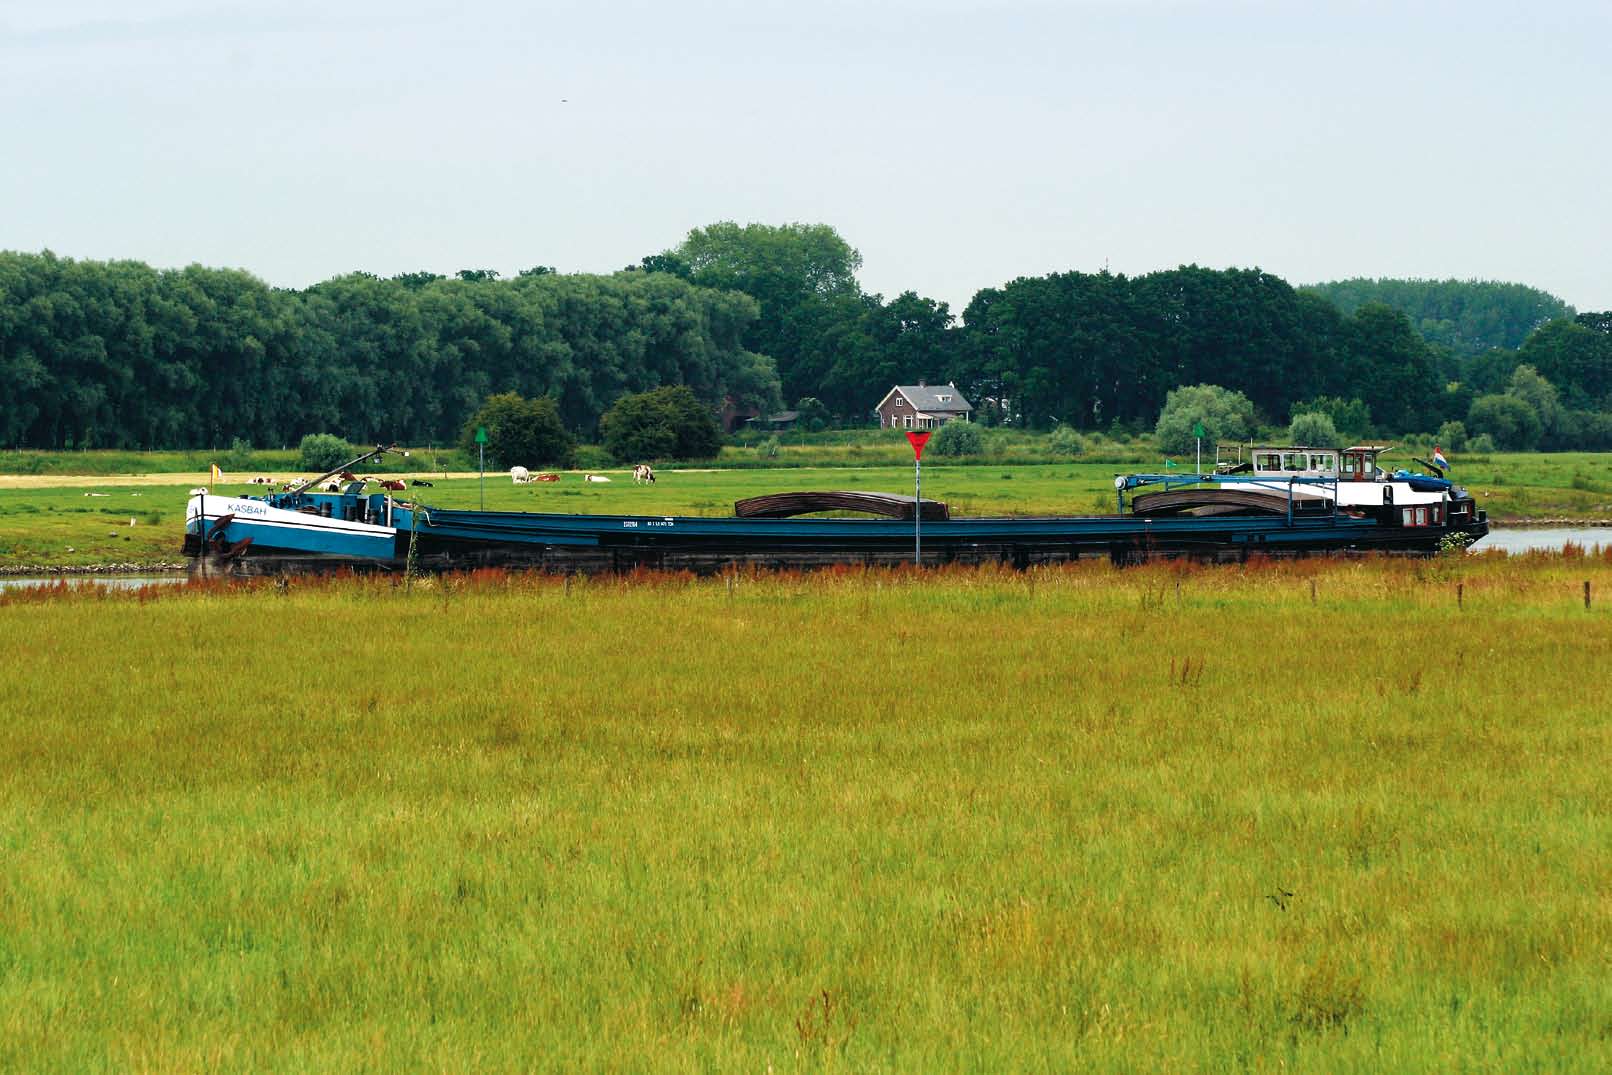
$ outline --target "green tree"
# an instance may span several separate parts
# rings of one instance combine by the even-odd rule
[[[1506,394],[1525,401],[1539,418],[1542,433],[1548,436],[1556,431],[1562,412],[1557,389],[1532,366],[1524,364],[1518,366],[1511,376]]]
[[[1047,447],[1054,454],[1062,456],[1077,456],[1085,450],[1085,441],[1074,428],[1066,425],[1060,425],[1051,432],[1048,438]]]
[[[1287,433],[1289,443],[1295,445],[1336,448],[1341,446],[1338,432],[1330,416],[1317,410],[1297,413],[1293,418]]]
[[[1588,318],[1581,315],[1577,321],[1559,320],[1549,322],[1534,332],[1512,356],[1512,362],[1530,366],[1560,389],[1568,404],[1577,407],[1612,404],[1612,333],[1594,329],[1594,315]]]
[[[703,459],[715,456],[720,449],[721,435],[710,409],[699,401],[687,386],[675,385],[621,397],[601,418],[600,425],[605,447],[620,462],[671,459]]]
[[[830,415],[826,406],[818,398],[807,396],[798,400],[795,406],[798,416],[799,424],[810,431],[819,431],[827,425]]]
[[[942,425],[928,445],[928,449],[939,456],[950,457],[975,456],[983,453],[985,445],[983,431],[975,423],[954,419]]]
[[[654,257],[651,279],[677,274],[686,265],[688,278],[699,286],[747,294],[758,302],[761,316],[747,325],[742,343],[747,350],[772,357],[778,369],[785,398],[824,394],[826,378],[840,350],[831,342],[855,335],[865,306],[855,276],[862,258],[832,227],[822,224],[742,225],[727,221],[691,231],[681,246]]]
[[[1392,431],[1426,430],[1432,417],[1430,404],[1437,399],[1440,383],[1432,351],[1403,314],[1383,304],[1367,304],[1356,312],[1348,329],[1362,397],[1380,426]]]
[[[692,270],[688,263],[675,253],[665,252],[643,257],[640,264],[641,270],[645,272],[661,272],[670,274],[686,280],[692,275]]]
[[[1437,432],[1435,443],[1439,446],[1446,447],[1453,451],[1464,451],[1468,444],[1468,436],[1465,424],[1460,421],[1447,421],[1440,426]]]
[[[1193,450],[1197,442],[1193,429],[1201,423],[1204,429],[1203,442],[1210,447],[1222,440],[1241,440],[1251,435],[1254,429],[1254,415],[1252,402],[1241,393],[1214,384],[1201,384],[1181,387],[1169,392],[1155,428],[1155,437],[1164,452],[1179,453]]]
[[[1489,281],[1381,279],[1358,278],[1306,286],[1307,290],[1330,299],[1346,317],[1372,303],[1383,304],[1404,314],[1415,330],[1428,342],[1447,346],[1458,355],[1469,358],[1491,348],[1515,349],[1538,327],[1553,319],[1571,317],[1571,308],[1554,295],[1525,285]]]
[[[486,451],[491,461],[500,468],[516,466],[568,466],[575,449],[575,442],[562,423],[555,402],[546,396],[528,400],[515,393],[501,393],[487,398],[462,429],[460,441],[462,447],[473,455],[476,451],[475,433],[480,428],[485,428],[487,435]]]
[[[350,459],[356,454],[351,444],[339,437],[324,433],[311,433],[301,438],[298,450],[298,465],[301,470],[318,473],[323,473]]]
[[[1480,436],[1488,434],[1500,448],[1507,450],[1532,450],[1537,446],[1542,432],[1542,424],[1538,415],[1526,401],[1516,396],[1507,394],[1490,394],[1474,399],[1465,426]]]
[[[1346,400],[1338,397],[1321,396],[1307,402],[1295,404],[1293,410],[1294,417],[1301,413],[1321,413],[1328,417],[1341,437],[1356,439],[1369,435],[1372,429],[1370,408],[1361,400],[1356,398]]]

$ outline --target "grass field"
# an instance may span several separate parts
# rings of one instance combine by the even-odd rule
[[[1612,1064],[1612,799],[1608,786],[1612,563],[1563,558],[1322,561],[1212,568],[1088,564],[1051,570],[570,580],[483,575],[415,584],[348,580],[103,594],[0,593],[0,842],[0,1068],[11,1070],[582,1069],[1604,1071]]]
[[[0,566],[173,562],[179,557],[184,507],[189,489],[208,480],[202,475],[152,473],[136,477],[0,476]],[[588,485],[571,472],[559,483],[514,487],[505,474],[489,474],[486,483],[486,505],[494,510],[720,515],[730,514],[735,500],[764,493],[798,489],[856,489],[900,492],[912,489],[911,462],[859,467],[845,466],[662,470],[655,486],[635,486],[619,468],[609,485]],[[1053,464],[935,462],[924,466],[924,495],[948,502],[955,515],[1108,513],[1114,509],[1112,482],[1115,471],[1134,469],[1109,462],[1072,462]],[[1458,474],[1493,518],[1612,519],[1612,453],[1477,457]],[[481,503],[481,482],[471,477],[442,478],[436,471],[432,488],[412,492],[428,505],[471,508]],[[227,493],[261,493],[241,472],[215,489]],[[266,473],[285,479],[295,473],[283,467]]]

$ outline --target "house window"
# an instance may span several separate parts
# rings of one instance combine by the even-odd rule
[[[1402,526],[1413,526],[1413,511],[1409,507],[1402,510]]]

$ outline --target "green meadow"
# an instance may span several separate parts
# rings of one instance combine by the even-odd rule
[[[1046,1070],[1605,1071],[1612,1062],[1612,794],[1608,790],[1612,562],[1574,556],[1047,568],[567,579],[492,573],[403,583],[371,578],[170,586],[135,593],[0,591],[0,843],[0,1068],[7,1070]]]
[[[0,568],[28,565],[79,565],[173,562],[178,559],[185,504],[191,487],[209,483],[205,470],[191,474],[154,471],[128,475],[0,477]],[[561,482],[514,486],[504,472],[488,473],[485,482],[457,471],[424,475],[435,485],[405,494],[439,507],[475,507],[482,503],[494,510],[715,515],[730,515],[734,501],[765,493],[804,489],[848,489],[908,492],[914,482],[909,449],[902,443],[909,460],[854,466],[842,461],[758,466],[659,470],[654,486],[635,486],[626,470],[606,469],[610,484],[585,484],[579,471],[564,472]],[[1114,510],[1113,479],[1117,472],[1162,468],[1163,460],[1136,459],[1126,464],[1107,458],[1056,463],[929,461],[924,468],[924,495],[948,502],[954,515],[1109,513]],[[1492,519],[1602,520],[1612,518],[1612,454],[1564,453],[1476,457],[1460,463],[1454,477],[1468,486]],[[298,475],[293,469],[264,467],[251,472],[231,472],[215,491],[231,494],[262,493],[244,480],[257,472],[284,479]]]

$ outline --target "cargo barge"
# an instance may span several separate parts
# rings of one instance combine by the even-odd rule
[[[1386,474],[1375,465],[1381,446],[1359,446],[1346,450],[1286,448],[1203,475],[1133,474],[1115,477],[1116,510],[1112,515],[953,518],[943,503],[883,493],[815,492],[781,494],[738,502],[730,517],[571,514],[440,509],[395,496],[401,482],[376,492],[353,472],[391,448],[377,448],[320,477],[262,496],[227,496],[196,489],[187,506],[185,551],[201,569],[245,574],[338,568],[438,571],[502,566],[575,571],[620,571],[641,568],[711,572],[739,563],[782,568],[847,563],[894,564],[915,561],[915,530],[921,531],[921,560],[924,564],[1006,562],[1020,567],[1101,555],[1120,563],[1180,555],[1219,559],[1348,551],[1434,553],[1454,536],[1465,544],[1485,536],[1489,524],[1468,493],[1439,475]],[[801,517],[829,510],[835,517]]]

